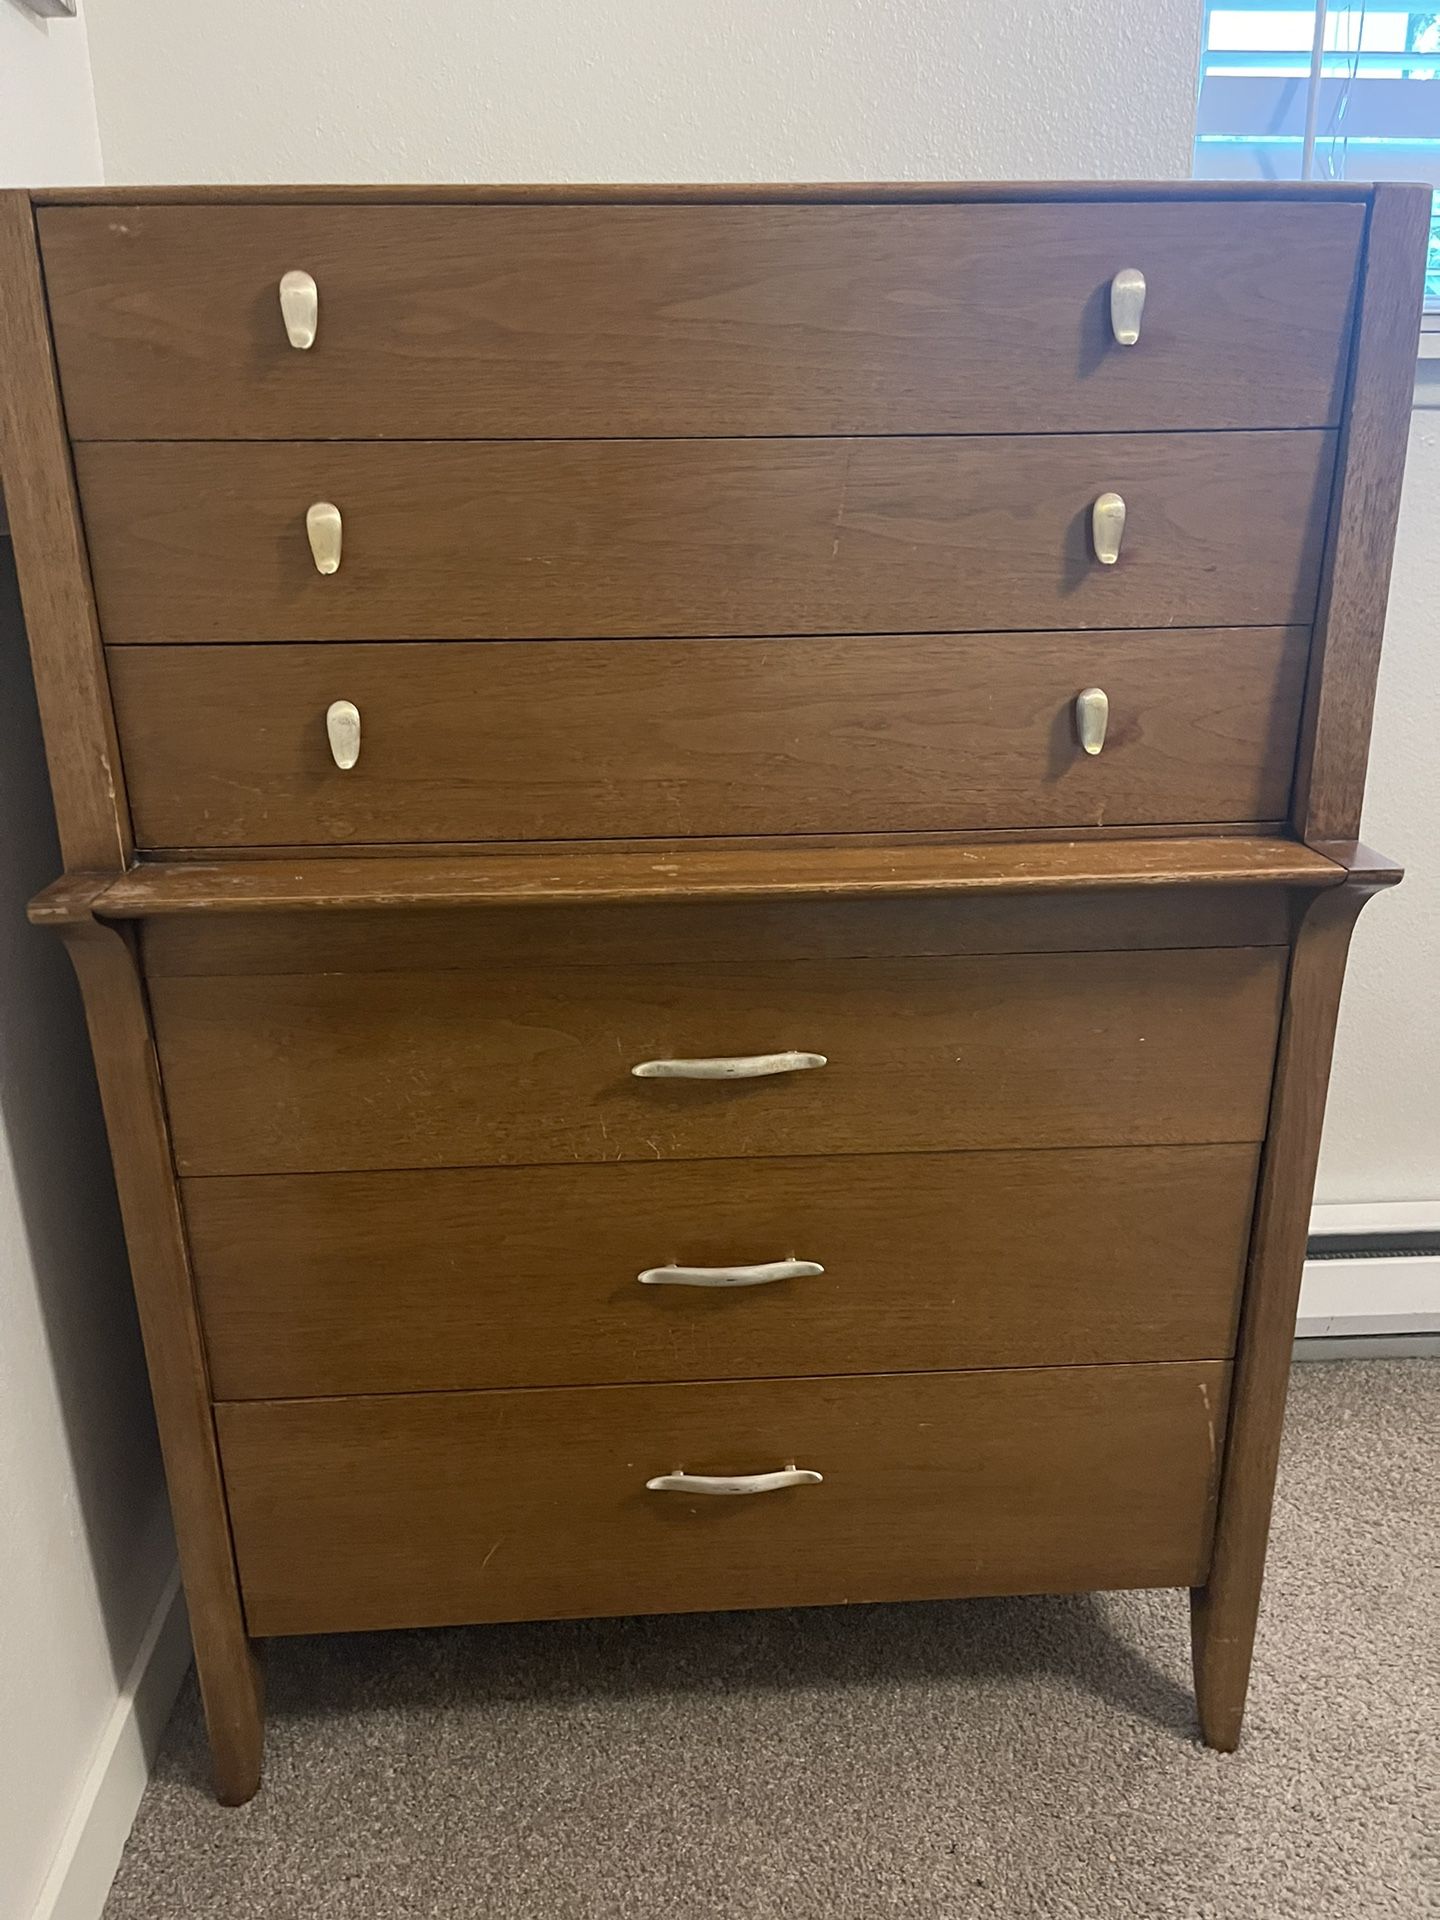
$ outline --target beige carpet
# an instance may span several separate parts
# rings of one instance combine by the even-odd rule
[[[1232,1758],[1204,1752],[1192,1733],[1184,1606],[1178,1593],[531,1626],[275,1643],[270,1656],[272,1710],[266,1787],[250,1807],[227,1813],[209,1802],[194,1696],[183,1697],[107,1908],[107,1920],[396,1920],[443,1915],[448,1920],[884,1920],[1151,1920],[1366,1920],[1436,1911],[1436,1717],[1440,1656],[1437,1496],[1440,1487],[1440,1363],[1398,1360],[1298,1367],[1247,1741]]]

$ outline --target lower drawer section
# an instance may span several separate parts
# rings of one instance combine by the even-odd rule
[[[1220,1361],[1147,1365],[222,1403],[217,1418],[248,1627],[265,1635],[536,1618],[801,1605],[1201,1583],[1206,1573],[1230,1369]],[[793,1465],[823,1475],[821,1482],[736,1498],[646,1489],[658,1475],[751,1475]]]
[[[431,1167],[609,1162],[1260,1141],[1265,1132],[1285,960],[1283,949],[1206,949],[1183,951],[1045,953],[788,963],[759,957],[734,964],[583,965],[566,960],[466,969],[413,965],[391,970],[155,978],[149,984],[178,1168],[185,1175],[242,1175]],[[750,1078],[634,1077],[636,1064],[793,1052],[820,1056],[819,1068]],[[425,915],[403,916],[420,938]]]
[[[213,1390],[225,1399],[1038,1365],[1216,1358],[1231,1351],[1248,1235],[1257,1149],[1244,1145],[808,1158],[187,1179],[183,1194]],[[676,1284],[741,1268],[755,1285]],[[799,1260],[811,1270],[771,1280],[775,1263]]]

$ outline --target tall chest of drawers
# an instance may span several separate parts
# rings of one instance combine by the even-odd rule
[[[1148,1586],[1190,1589],[1200,1729],[1224,1749],[1240,1732],[1333,1025],[1355,912],[1399,872],[1356,841],[1403,450],[1429,195],[1420,189],[898,188],[169,191],[9,194],[0,203],[0,448],[66,869],[31,911],[64,934],[81,979],[120,1187],[222,1799],[257,1787],[262,1723],[256,1645],[271,1635],[521,1619]]]

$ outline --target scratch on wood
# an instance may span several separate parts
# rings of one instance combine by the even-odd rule
[[[851,475],[851,469],[854,453],[854,442],[849,442],[846,447],[837,506],[834,519],[834,536],[832,542],[832,559],[838,557],[840,538],[843,531],[843,522],[848,503]]]
[[[1203,1380],[1198,1385],[1206,1420],[1209,1451],[1212,1470],[1218,1465],[1218,1456],[1216,1424],[1208,1386]]]

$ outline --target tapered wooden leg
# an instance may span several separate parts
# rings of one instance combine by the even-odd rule
[[[204,1353],[194,1302],[187,1249],[145,993],[128,935],[79,911],[63,930],[82,989],[110,1140],[189,1611],[197,1671],[212,1752],[217,1796],[224,1804],[237,1805],[254,1795],[260,1782],[263,1729],[262,1691],[256,1650],[246,1634],[219,1461]]]
[[[1282,1018],[1266,1148],[1259,1184],[1213,1552],[1207,1584],[1192,1593],[1191,1625],[1194,1681],[1202,1738],[1211,1748],[1231,1752],[1239,1743],[1254,1645],[1314,1180],[1346,955],[1356,916],[1375,889],[1400,876],[1397,868],[1382,873],[1353,874],[1347,884],[1316,895],[1295,935]]]

